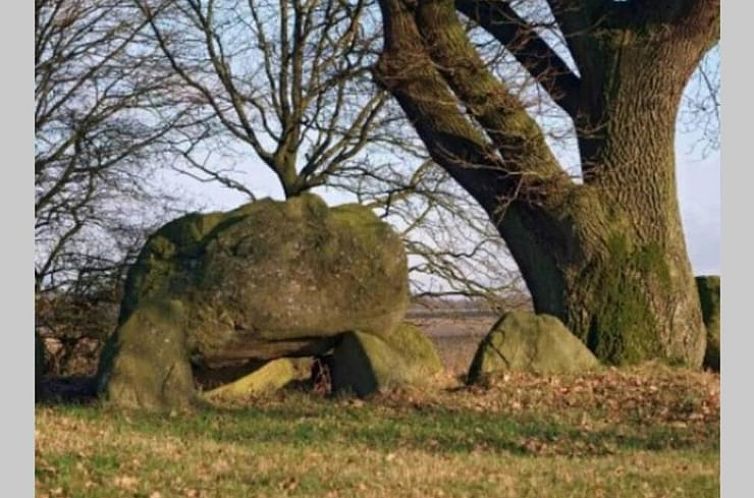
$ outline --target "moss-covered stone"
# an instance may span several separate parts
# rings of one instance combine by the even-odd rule
[[[501,371],[524,371],[545,374],[582,372],[599,367],[599,362],[580,340],[569,331],[557,318],[545,314],[538,315],[527,312],[508,312],[500,319],[481,342],[470,367],[467,379],[469,383],[475,383],[486,374]]]
[[[361,332],[352,332],[345,334],[333,353],[332,366],[332,377],[333,391],[338,392],[350,391],[359,396],[366,396],[378,390],[398,386],[421,386],[429,384],[434,376],[443,370],[442,363],[432,343],[420,329],[409,323],[403,323],[388,336],[380,337]]]
[[[182,409],[189,408],[196,400],[194,385],[186,339],[186,317],[183,305],[178,301],[144,301],[118,329],[116,334],[103,350],[99,379],[99,387],[110,403],[125,408],[139,408],[158,411],[176,408]]]
[[[128,274],[118,330],[109,342],[99,371],[103,388],[119,379],[115,387],[106,387],[111,399],[125,395],[124,405],[142,403],[136,394],[149,376],[157,376],[148,382],[159,382],[164,366],[151,365],[165,353],[172,362],[177,351],[145,351],[166,347],[158,341],[145,341],[140,335],[163,329],[166,338],[185,345],[182,353],[186,366],[190,356],[194,362],[231,356],[237,360],[239,352],[248,351],[241,343],[286,342],[284,348],[258,348],[260,352],[284,350],[289,351],[320,351],[329,340],[351,329],[386,338],[400,324],[408,305],[407,259],[400,237],[365,206],[347,205],[330,208],[316,195],[305,194],[284,202],[263,199],[226,213],[192,214],[172,221],[151,236]],[[168,317],[169,326],[155,315],[154,303],[176,302],[181,305],[182,329]],[[137,375],[124,365],[137,362],[150,364],[144,374]],[[276,354],[268,357],[250,352],[250,359],[276,359]],[[147,395],[144,404],[159,403]],[[123,367],[130,373],[111,373]],[[129,381],[135,383],[130,389],[124,387]],[[134,351],[122,360],[124,351]]]
[[[348,330],[361,330],[377,335],[389,333],[402,319],[408,303],[407,265],[401,239],[367,208],[359,205],[346,205],[328,208],[318,196],[307,194],[282,202],[266,199],[243,206],[231,212],[187,216],[168,224],[151,237],[129,275],[121,316],[126,317],[143,298],[164,297],[183,300],[198,327],[193,332],[202,347],[211,349],[223,344],[239,329],[255,332],[259,337],[276,340],[335,335]]]
[[[313,358],[282,358],[269,362],[257,370],[233,382],[204,393],[204,397],[209,400],[224,400],[243,399],[278,390],[284,387],[291,382],[299,380],[307,380],[310,376],[313,363]]]
[[[703,363],[703,367],[716,371],[720,371],[720,276],[697,276],[696,281],[697,287],[701,304],[703,319],[706,330],[706,349]]]

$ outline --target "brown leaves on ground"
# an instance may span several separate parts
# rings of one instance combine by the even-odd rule
[[[470,410],[489,413],[513,413],[564,414],[572,412],[598,413],[606,418],[617,421],[642,419],[649,421],[714,424],[719,423],[720,392],[719,374],[678,369],[652,363],[624,369],[613,368],[577,375],[542,375],[520,372],[510,372],[486,377],[480,385],[450,387],[441,391],[424,392],[413,390],[396,390],[379,396],[379,402],[395,408],[413,406],[417,408],[439,406],[454,410]]]
[[[531,435],[518,440],[519,450],[526,454],[580,456],[611,454],[630,443],[643,449],[664,448],[686,448],[703,445],[719,439],[720,421],[720,395],[719,374],[678,369],[652,363],[624,369],[606,368],[600,371],[578,375],[541,375],[519,372],[511,372],[487,377],[481,385],[450,388],[442,392],[395,391],[381,396],[379,403],[397,410],[444,410],[460,412],[472,411],[484,416],[512,420],[520,426],[532,425]],[[480,449],[488,449],[489,445],[482,443]]]
[[[648,422],[662,422],[719,424],[719,408],[720,398],[719,375],[705,372],[696,372],[653,364],[647,364],[627,369],[608,368],[598,372],[579,375],[562,376],[541,376],[523,373],[508,373],[494,377],[489,377],[483,385],[465,388],[469,393],[476,395],[467,397],[479,409],[550,412],[554,413],[580,411],[587,413],[600,412],[607,419],[618,421],[642,419]]]
[[[490,378],[481,386],[462,386],[456,381],[428,391],[394,390],[363,400],[346,397],[326,398],[298,390],[285,390],[252,400],[246,407],[229,406],[195,414],[166,417],[113,413],[97,407],[37,407],[36,471],[38,496],[105,496],[177,497],[244,496],[344,496],[386,497],[431,496],[606,496],[615,497],[652,496],[709,497],[719,484],[719,375],[650,364],[626,369],[609,369],[582,375],[544,376],[514,372]]]

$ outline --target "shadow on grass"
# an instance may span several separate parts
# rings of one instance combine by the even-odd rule
[[[45,378],[40,381],[36,389],[36,403],[47,406],[75,404],[93,404],[97,402],[96,391],[96,378],[93,376],[74,376],[72,377],[57,377]]]
[[[664,424],[651,426],[642,423],[622,424],[599,430],[588,430],[573,424],[555,421],[532,414],[481,413],[471,410],[426,406],[396,410],[373,401],[357,406],[337,401],[299,395],[279,402],[241,409],[203,409],[194,413],[170,416],[140,413],[121,413],[98,407],[60,406],[78,418],[94,421],[106,413],[109,421],[137,432],[168,435],[185,440],[207,440],[253,446],[257,445],[278,444],[302,447],[336,448],[340,446],[359,446],[387,452],[399,449],[421,450],[436,453],[502,452],[519,455],[599,456],[627,451],[693,450],[719,451],[719,438],[713,427],[706,431]]]

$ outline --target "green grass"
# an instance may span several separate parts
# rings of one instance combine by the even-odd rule
[[[224,407],[171,416],[113,412],[101,406],[37,406],[36,496],[103,497],[245,497],[249,496],[414,497],[702,497],[719,496],[719,378],[712,375],[653,367],[626,371],[613,370],[579,377],[541,377],[518,375],[494,381],[484,388],[446,388],[424,393],[404,392],[385,394],[366,401],[321,398],[301,391],[287,391],[240,406]]]

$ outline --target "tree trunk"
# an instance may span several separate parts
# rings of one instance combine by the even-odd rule
[[[546,222],[523,208],[499,225],[501,235],[508,243],[530,289],[536,310],[557,315],[604,361],[615,364],[633,363],[650,358],[699,367],[704,354],[705,337],[698,297],[683,235],[676,188],[674,146],[675,120],[683,88],[707,47],[684,39],[675,44],[653,44],[640,40],[602,47],[598,59],[612,71],[605,71],[600,88],[591,88],[604,97],[587,109],[587,121],[595,132],[580,135],[584,177],[584,184],[574,197],[579,201],[563,204],[559,210],[563,236],[559,241],[545,240],[541,234]]]
[[[694,293],[693,277],[683,244],[669,234],[665,239],[644,243],[640,234],[632,230],[614,230],[606,229],[607,247],[595,252],[593,257],[578,273],[573,271],[564,278],[566,292],[564,298],[565,321],[601,360],[614,364],[629,364],[648,359],[660,359],[672,364],[700,366],[704,354],[705,338],[698,298]]]
[[[677,110],[684,86],[704,53],[719,36],[717,0],[663,0],[664,9],[601,2],[563,16],[567,23],[596,29],[575,29],[566,39],[581,70],[580,77],[547,74],[545,67],[565,67],[544,43],[525,43],[519,62],[549,87],[565,93],[550,93],[575,121],[582,161],[583,185],[566,182],[534,123],[503,82],[497,81],[482,63],[459,24],[451,0],[420,0],[416,3],[381,0],[386,45],[376,71],[377,78],[394,95],[414,125],[435,161],[447,170],[487,211],[509,248],[532,295],[536,312],[557,315],[606,363],[627,364],[652,359],[699,368],[704,354],[705,336],[699,302],[682,232],[675,180],[674,135]],[[515,13],[507,12],[507,19],[491,20],[489,32],[516,54],[516,44],[507,45],[522,30],[501,28]],[[473,16],[477,6],[487,8],[486,17],[496,15],[495,4],[481,0],[463,12]]]
[[[568,208],[569,213],[560,224],[515,202],[497,226],[514,258],[530,291],[536,312],[557,315],[603,361],[613,364],[629,364],[648,359],[659,359],[669,363],[699,366],[704,353],[705,339],[699,303],[682,233],[675,195],[675,186],[673,182],[646,194],[643,205],[609,207],[611,196],[602,189],[586,189],[579,194],[584,196]],[[654,206],[665,206],[665,216],[659,221]]]

